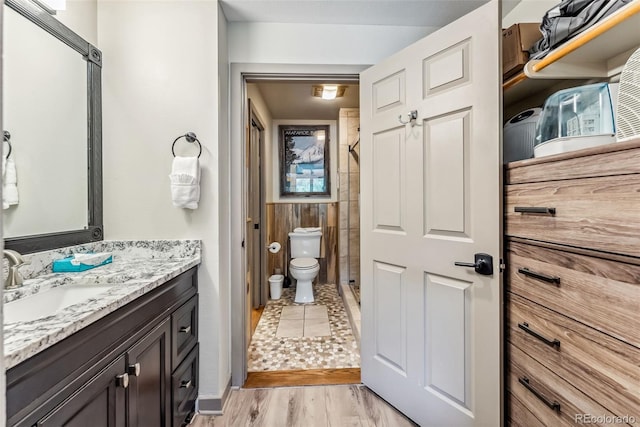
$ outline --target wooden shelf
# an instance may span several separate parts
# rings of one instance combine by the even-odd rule
[[[514,104],[519,101],[527,98],[544,91],[550,87],[562,82],[565,79],[530,79],[522,72],[521,72],[503,83],[503,102],[505,106],[508,106]]]
[[[626,61],[630,56],[640,45],[640,0],[635,0],[602,21],[586,30],[581,34],[559,46],[542,59],[529,61],[522,72],[503,83],[504,99],[504,104],[509,105],[541,91],[567,79],[605,79],[619,74]]]

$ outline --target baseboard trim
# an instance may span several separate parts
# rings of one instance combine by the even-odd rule
[[[213,415],[218,415],[222,414],[224,406],[226,402],[230,392],[231,388],[231,378],[229,378],[224,390],[222,396],[219,397],[211,395],[199,395],[197,401],[196,412],[200,414]]]
[[[325,369],[303,370],[276,371],[264,372],[249,372],[243,388],[257,388],[272,387],[293,386],[316,385],[361,384],[360,368],[345,368],[343,369]]]

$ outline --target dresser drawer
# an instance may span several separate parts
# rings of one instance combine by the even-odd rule
[[[578,418],[584,414],[601,417],[610,420],[615,420],[616,416],[585,394],[561,378],[513,345],[508,345],[507,349],[510,361],[507,379],[507,387],[512,395],[516,398],[544,425],[550,427],[572,426],[579,425]],[[589,425],[617,425],[612,422],[596,424],[582,423]]]
[[[507,266],[508,270],[507,289],[512,292],[570,317],[640,348],[640,330],[638,323],[640,300],[640,266],[597,258],[520,242],[507,241]]]
[[[517,397],[508,392],[506,393],[507,421],[506,425],[510,427],[544,427],[546,426],[528,410],[523,403],[519,401]]]
[[[198,340],[198,295],[195,295],[173,313],[171,317],[172,331],[172,370],[178,366],[189,352],[194,347]]]
[[[640,349],[627,344],[513,294],[507,294],[508,341],[535,359],[547,368],[597,401],[617,415],[634,415],[640,426]]]
[[[195,402],[197,397],[198,389],[199,353],[199,346],[197,346],[191,351],[172,375],[172,383],[173,427],[181,427],[189,414],[195,410]]]
[[[640,247],[638,240],[640,229],[640,175],[625,175],[621,176],[591,178],[512,185],[506,186],[506,234],[508,235],[633,256],[640,256]],[[552,208],[555,213],[542,213],[516,212],[520,210],[529,210],[533,208]]]

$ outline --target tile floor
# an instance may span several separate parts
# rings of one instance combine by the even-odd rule
[[[276,331],[276,337],[289,337],[293,338],[306,337],[325,337],[331,335],[327,307],[323,305],[295,305],[282,307],[280,318]]]
[[[360,367],[359,349],[353,334],[343,302],[334,283],[314,286],[315,303],[311,304],[294,304],[295,287],[285,288],[279,300],[269,300],[263,312],[249,347],[248,372],[254,372],[311,369],[354,368]]]

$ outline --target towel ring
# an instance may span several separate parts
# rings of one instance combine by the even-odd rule
[[[10,132],[6,131],[3,131],[3,141],[7,142],[9,149],[6,157],[9,158],[10,155],[12,151],[12,146],[10,140],[11,136]]]
[[[191,132],[187,132],[187,133],[178,137],[173,141],[172,148],[172,153],[174,157],[176,157],[174,149],[176,142],[180,139],[184,137],[188,143],[192,143],[196,142],[197,143],[199,148],[199,152],[197,157],[200,158],[202,151],[202,146],[196,136],[195,133]]]

